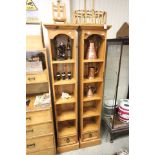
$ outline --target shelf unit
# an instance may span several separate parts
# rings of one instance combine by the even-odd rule
[[[107,31],[112,26],[97,26],[82,25],[80,28],[79,37],[80,35],[79,44],[79,66],[80,64],[79,71],[79,77],[80,87],[79,91],[80,105],[80,146],[81,148],[99,144],[101,143],[100,134],[101,111],[102,106],[103,92],[104,67],[105,63],[106,45],[106,39]],[[88,59],[87,60],[86,55],[89,44],[89,40],[94,40],[95,45],[97,50],[96,49],[97,58],[95,59]],[[89,67],[92,66],[98,70],[98,71],[94,78],[90,79],[88,77],[89,71]],[[96,91],[92,94],[94,95],[90,97],[87,96],[87,91],[88,86],[96,87]]]
[[[26,39],[26,71],[26,99],[29,99],[30,101],[29,105],[26,106],[26,153],[27,155],[36,154],[47,154],[54,155],[56,154],[55,141],[54,127],[53,116],[52,106],[51,101],[49,104],[40,106],[36,106],[34,105],[36,97],[37,96],[42,95],[45,93],[49,93],[50,97],[51,96],[50,91],[49,78],[46,49],[44,48],[43,47],[42,37],[40,36],[27,36]]]
[[[77,97],[77,64],[77,54],[76,50],[77,36],[77,31],[78,26],[72,25],[62,24],[64,25],[52,24],[54,25],[48,24],[44,24],[44,25],[47,29],[48,33],[49,45],[50,65],[51,69],[51,82],[53,94],[55,116],[57,140],[57,153],[58,153],[64,152],[80,148],[79,147],[78,134],[78,118]],[[61,60],[57,60],[56,49],[57,49],[56,45],[60,44],[60,42],[63,42],[65,46],[66,45],[67,45],[68,38],[70,40],[72,57],[69,59]],[[71,71],[72,77],[71,79],[63,79],[57,80],[56,76],[59,71],[60,75],[63,71],[67,74],[68,71]],[[68,93],[71,97],[72,98],[65,99],[61,98],[62,92]]]

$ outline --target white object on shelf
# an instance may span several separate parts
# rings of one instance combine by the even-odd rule
[[[37,96],[36,97],[34,104],[34,106],[43,106],[51,104],[50,103],[50,97],[49,93],[45,93],[45,94]]]
[[[71,98],[71,94],[70,96],[68,93],[62,92],[61,98],[64,99],[66,99]]]

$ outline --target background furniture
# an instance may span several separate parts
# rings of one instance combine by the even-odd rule
[[[124,99],[129,98],[129,84],[128,79],[129,81],[128,73],[129,57],[129,38],[122,38],[118,39],[108,39],[107,44],[107,55],[106,68],[105,85],[104,102],[108,101],[109,100],[113,100],[113,104],[111,108],[113,108],[113,109],[109,115],[110,116],[106,116],[104,112],[102,115],[106,126],[110,134],[110,141],[113,142],[114,137],[119,135],[128,133],[129,129],[129,124],[127,123],[123,123],[119,121],[116,109],[118,100],[120,99]]]
[[[80,82],[79,96],[80,110],[79,108],[80,114],[80,146],[81,148],[99,144],[100,142],[101,144],[100,133],[100,129],[101,113],[103,94],[103,86],[104,68],[105,62],[106,46],[106,42],[107,30],[112,26],[99,26],[81,25],[80,27],[79,54],[79,84]],[[87,52],[90,40],[93,40],[95,44],[96,54],[97,52],[97,58],[95,59],[86,59]],[[97,68],[98,72],[94,79],[88,79],[89,69],[90,66]],[[89,97],[85,94],[87,94],[88,89],[87,89],[89,86],[97,88],[92,97]]]
[[[78,119],[77,98],[77,55],[76,51],[77,35],[77,31],[76,33],[77,26],[71,25],[64,25],[66,24],[61,25],[55,24],[51,25],[49,24],[45,24],[45,28],[46,27],[48,31],[49,43],[49,48],[50,62],[51,80],[53,95],[53,99],[55,115],[56,128],[57,144],[57,152],[59,153],[72,150],[77,149],[79,148],[78,133]],[[57,58],[58,47],[62,42],[66,47],[69,39],[71,46],[71,53],[72,57],[71,59],[59,60]],[[62,92],[69,93],[70,96],[71,94],[71,98],[67,99],[63,99],[61,98]],[[71,77],[73,77],[69,80],[68,81],[67,74],[69,70],[71,73]],[[62,72],[66,73],[66,77],[63,81],[62,76]],[[58,71],[61,75],[60,74],[61,79],[59,81],[57,78]],[[65,52],[65,50],[62,51]]]
[[[28,72],[26,75],[26,98],[31,100],[30,101],[29,106],[26,106],[26,151],[27,155],[45,155],[43,154],[50,155],[56,155],[54,129],[53,124],[54,124],[53,120],[51,103],[48,105],[35,107],[34,104],[36,96],[41,95],[44,93],[49,93],[51,97],[50,90],[48,74],[47,55],[46,50],[47,49],[43,48],[42,37],[40,36],[27,36],[26,41],[27,41],[26,46],[26,56],[27,58],[32,56],[37,57],[39,56],[37,55],[42,55],[42,59],[41,60],[44,67],[43,66],[43,71],[39,72],[40,73],[35,72],[35,73]]]

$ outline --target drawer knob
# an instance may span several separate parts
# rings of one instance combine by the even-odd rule
[[[26,130],[26,133],[35,131],[32,129],[28,129],[30,130]]]
[[[89,135],[89,138],[93,137],[92,136],[91,132]]]
[[[31,144],[27,144],[27,148],[34,148],[35,147],[35,143]]]
[[[26,117],[26,120],[31,120],[31,117]]]
[[[28,80],[30,80],[28,81],[35,80],[35,77],[31,77],[31,79],[29,76]]]
[[[66,142],[69,143],[70,141],[69,137],[68,139],[67,137]]]

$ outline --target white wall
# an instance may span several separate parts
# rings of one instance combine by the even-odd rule
[[[40,20],[41,21],[43,22],[41,23],[53,23],[52,10],[52,2],[56,3],[56,0],[33,0],[33,1],[37,7],[38,9],[38,16]],[[26,25],[26,34],[29,35],[36,35],[40,34],[40,26],[36,25]],[[70,18],[71,14],[70,16],[70,0],[62,0],[62,2],[65,2],[66,6],[67,22],[69,23],[71,19]],[[47,31],[44,27],[43,30],[44,34],[45,46],[48,47],[48,42]]]
[[[115,38],[118,30],[124,22],[129,22],[129,0],[94,0],[94,4],[95,10],[102,10],[107,12],[107,24],[113,25],[112,26],[112,27],[108,32],[108,38]],[[84,0],[70,0],[74,2],[72,2],[72,11],[75,10],[80,9],[84,9]],[[92,0],[87,0],[87,9],[92,9]]]
[[[112,27],[108,32],[108,38],[114,38],[116,37],[116,33],[121,26],[124,22],[129,22],[129,4],[128,6],[129,0],[94,0],[95,10],[102,10],[107,11],[107,24],[113,25],[112,26]],[[40,20],[44,23],[52,23],[52,1],[56,2],[55,1],[57,0],[33,0],[36,4],[39,10],[39,16]],[[84,0],[63,0],[66,4],[67,21],[69,24],[72,20],[72,14],[74,10],[80,9],[84,9]],[[27,26],[27,34],[31,34],[38,33],[37,29],[35,28],[29,28],[29,26]],[[92,0],[87,0],[87,9],[91,9],[92,7],[92,3],[91,5]]]

